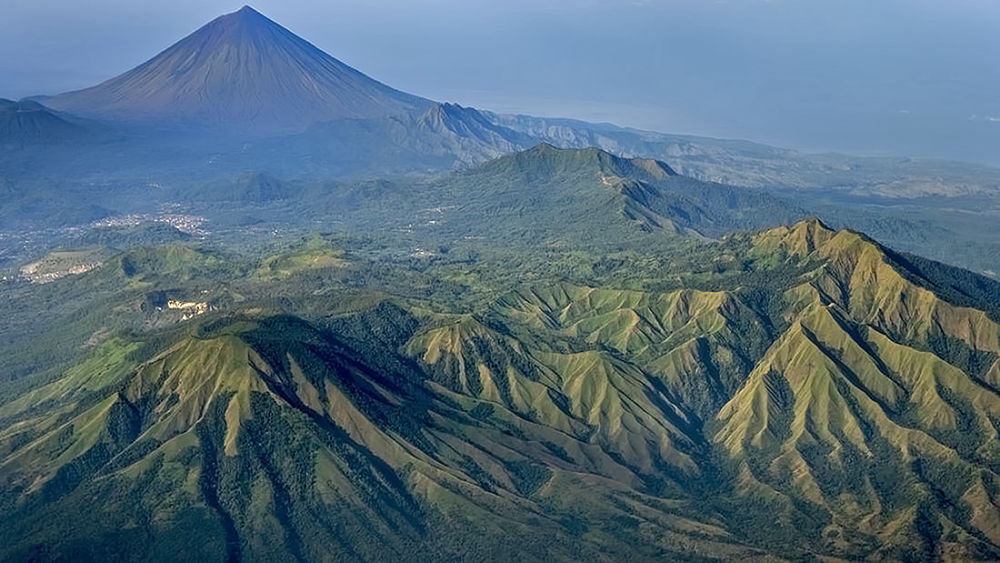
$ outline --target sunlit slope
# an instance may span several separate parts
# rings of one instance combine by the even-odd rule
[[[579,449],[581,442],[598,445],[602,457],[610,456],[619,463],[650,477],[663,472],[689,474],[698,472],[690,454],[696,443],[688,434],[690,422],[664,391],[634,365],[597,350],[558,353],[531,349],[511,338],[501,335],[472,318],[465,318],[419,335],[408,344],[408,350],[417,354],[435,383],[455,393],[479,399],[474,408],[487,415],[498,409],[506,410],[530,422],[556,430],[566,436],[549,438],[557,447],[553,450]],[[584,451],[567,457],[584,465],[591,465],[593,454]]]
[[[355,440],[335,420],[353,415],[346,408],[330,411],[352,393],[382,398],[378,391],[354,387],[358,366],[339,356],[331,344],[299,322],[276,319],[262,323],[238,320],[203,326],[109,386],[116,390],[5,458],[1,467],[8,495],[15,495],[17,505],[45,500],[76,512],[87,495],[100,494],[106,498],[92,524],[102,526],[70,534],[62,525],[79,526],[70,519],[57,518],[44,528],[50,540],[70,554],[88,541],[86,534],[106,534],[138,517],[162,522],[162,541],[145,548],[150,556],[164,557],[158,550],[174,549],[185,525],[208,527],[207,537],[225,541],[204,548],[272,557],[289,552],[319,556],[319,548],[307,536],[326,525],[354,537],[359,547],[377,545],[378,535],[392,532],[397,550],[417,528],[415,502],[386,462]],[[135,553],[126,536],[120,547],[122,554]],[[35,521],[27,517],[22,524],[29,530]]]
[[[667,403],[646,406],[642,391],[653,391],[634,369],[605,358],[604,379],[590,383],[600,359],[560,359],[568,386],[589,386],[587,402],[549,421],[528,419],[520,407],[424,387],[418,373],[401,362],[391,374],[371,368],[330,335],[292,317],[235,316],[205,322],[141,364],[105,372],[95,368],[105,351],[96,352],[89,372],[75,372],[40,393],[62,407],[41,418],[28,417],[4,433],[1,471],[7,504],[19,517],[8,533],[47,545],[50,554],[97,554],[162,559],[176,552],[193,557],[281,558],[290,553],[314,560],[328,556],[374,558],[393,552],[402,557],[431,548],[443,556],[495,552],[491,541],[469,543],[470,534],[495,539],[517,533],[533,551],[573,559],[600,547],[622,554],[631,550],[623,538],[616,539],[600,522],[626,514],[661,530],[662,537],[642,549],[648,554],[682,553],[701,545],[723,552],[751,553],[723,529],[677,504],[658,498],[655,463],[674,463],[678,472],[695,470],[690,458],[670,445],[674,434],[690,449],[690,439],[651,409],[668,407]],[[438,521],[464,522],[465,532],[440,538]],[[570,547],[569,514],[576,526],[595,530]],[[138,521],[151,522],[152,541],[133,529]],[[565,537],[568,548],[545,546],[542,537]],[[20,558],[28,547],[12,542],[5,555]],[[596,428],[619,424],[600,439],[591,437]],[[567,497],[568,490],[589,486],[588,494]],[[7,406],[8,413],[31,408],[24,402]],[[632,386],[625,395],[609,391],[614,385]],[[86,502],[95,495],[103,499],[99,508]],[[84,509],[94,513],[81,525]],[[191,533],[205,541],[186,542]],[[82,399],[76,388],[90,389]]]
[[[754,240],[759,249],[784,252],[789,260],[813,260],[818,267],[799,285],[785,292],[789,307],[784,314],[790,325],[752,370],[747,383],[719,412],[712,439],[734,464],[737,494],[774,505],[789,533],[811,533],[820,544],[858,555],[898,558],[917,545],[925,557],[993,558],[1000,536],[1000,511],[996,502],[998,455],[996,421],[1000,420],[1000,396],[991,382],[999,343],[997,324],[981,311],[948,304],[931,289],[915,285],[878,244],[855,232],[833,232],[814,221],[763,233]]]
[[[742,289],[714,292],[684,290],[667,293],[599,289],[561,284],[533,288],[502,298],[485,317],[509,334],[508,355],[528,359],[559,373],[560,363],[545,364],[544,358],[611,354],[656,387],[684,417],[685,427],[696,443],[700,434],[713,443],[718,456],[714,462],[700,449],[691,457],[701,472],[719,470],[731,475],[730,489],[740,507],[733,513],[748,518],[761,502],[777,517],[774,534],[851,556],[900,557],[914,553],[937,557],[988,557],[996,553],[1000,518],[996,505],[997,429],[1000,401],[995,386],[1000,331],[987,312],[949,302],[962,284],[941,285],[942,273],[922,269],[858,233],[830,230],[816,220],[744,238],[748,255],[775,264],[796,263],[804,273],[796,279],[775,280],[770,305],[764,309]],[[462,374],[489,374],[487,355],[469,354],[490,332],[466,319],[438,332],[428,345],[424,360],[459,379],[455,384],[464,392],[490,396],[490,385],[470,387]],[[514,376],[515,386],[529,371],[510,358],[502,372]],[[587,368],[588,380],[603,381],[608,371],[596,363]],[[513,395],[529,410],[540,393],[520,391]],[[734,516],[732,525],[753,537],[759,533]],[[560,391],[570,405],[586,401]]]
[[[233,297],[194,319],[161,318],[152,330],[111,333],[63,371],[0,405],[1,557],[55,559],[83,553],[82,558],[325,559],[461,560],[486,558],[648,560],[704,558],[993,559],[1000,557],[997,359],[1000,345],[992,282],[881,247],[863,235],[806,221],[754,234],[736,234],[697,250],[721,269],[668,275],[666,288],[691,279],[691,287],[663,290],[636,283],[629,289],[566,281],[512,285],[466,310],[427,298],[334,288],[339,275],[364,274],[365,263],[317,239],[242,266],[206,251],[176,245],[124,253],[82,276],[37,286],[80,299],[81,284],[123,297],[114,315],[125,315],[138,297],[169,283],[188,291],[229,278]]]
[[[703,418],[711,416],[742,383],[753,363],[771,340],[769,323],[758,312],[746,305],[736,293],[687,290],[664,293],[602,289],[562,284],[548,287],[536,287],[501,299],[496,308],[503,315],[524,324],[526,335],[545,329],[562,340],[577,341],[586,347],[604,347],[628,358],[667,387],[685,409]],[[542,341],[553,342],[552,336],[540,337]]]
[[[429,101],[393,89],[346,65],[249,7],[217,18],[136,68],[90,88],[58,95],[45,100],[46,106],[82,115],[116,121],[162,123],[252,134],[275,134],[301,131],[310,125],[341,118],[369,118],[421,112],[431,105]]]

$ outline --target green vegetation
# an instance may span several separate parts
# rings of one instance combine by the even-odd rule
[[[0,103],[0,561],[347,561],[1000,560],[1000,283],[907,252],[994,273],[998,267],[996,170],[952,163],[802,154],[744,142],[682,137],[562,120],[496,115],[410,96],[369,80],[248,8],[215,21],[124,77],[44,102],[95,119],[83,120],[30,101]],[[144,122],[158,113],[170,126]]]
[[[92,271],[43,284],[17,283],[2,307],[17,323],[6,329],[0,441],[4,558],[170,558],[179,553],[206,559],[422,558],[457,559],[522,555],[569,560],[603,555],[644,559],[716,557],[989,558],[1000,556],[996,420],[1000,420],[1000,339],[992,282],[918,258],[891,253],[864,236],[811,221],[713,242],[640,229],[618,249],[601,252],[568,238],[565,246],[522,248],[506,239],[472,239],[432,256],[411,256],[409,234],[351,238],[327,233],[278,243],[253,254],[176,244],[125,251]],[[206,302],[208,311],[192,319],[162,305],[169,300]]]

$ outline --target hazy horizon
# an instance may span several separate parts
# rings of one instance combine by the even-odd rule
[[[443,0],[417,3],[351,0],[330,4],[306,0],[285,1],[262,0],[252,4],[256,9],[348,64],[396,88],[422,96],[502,112],[569,117],[667,132],[746,139],[799,149],[935,157],[1000,164],[1000,71],[991,60],[999,45],[1000,6],[986,0],[884,2],[761,0],[698,2],[691,0],[558,0],[539,7],[522,0],[497,4]],[[14,98],[67,91],[92,85],[136,66],[216,16],[239,9],[243,2],[181,0],[170,5],[142,6],[123,0],[96,0],[85,7],[58,0],[12,0],[0,25],[0,97]]]

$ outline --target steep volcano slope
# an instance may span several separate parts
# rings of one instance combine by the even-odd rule
[[[44,99],[45,105],[85,116],[122,121],[155,121],[250,133],[278,133],[299,131],[311,124],[343,118],[369,118],[423,111],[431,105],[429,101],[393,89],[370,78],[330,56],[249,7],[245,7],[237,12],[219,17],[133,70],[93,87]]]

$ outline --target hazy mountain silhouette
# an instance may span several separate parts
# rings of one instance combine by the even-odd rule
[[[262,133],[294,132],[315,123],[345,118],[369,118],[426,111],[432,102],[393,89],[344,64],[246,5],[238,11],[217,18],[140,66],[94,87],[55,96],[44,101],[47,106],[89,117],[125,121],[157,121],[183,125],[197,125],[241,132]]]
[[[66,116],[62,116],[35,102],[29,101],[15,101],[0,99],[0,145],[48,143],[78,140],[85,137],[87,130],[81,125],[72,121]]]

